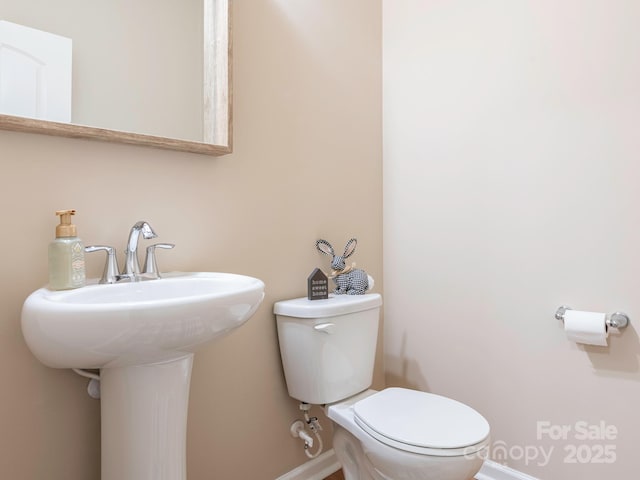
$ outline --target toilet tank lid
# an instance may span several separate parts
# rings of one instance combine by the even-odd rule
[[[382,305],[382,299],[380,294],[374,293],[375,294],[353,295],[335,295],[331,294],[328,299],[315,300],[311,301],[306,297],[276,302],[274,306],[274,313],[277,315],[301,318],[317,318],[330,317],[363,311],[378,308]]]

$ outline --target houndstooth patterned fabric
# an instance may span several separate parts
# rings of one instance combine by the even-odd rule
[[[360,269],[354,269],[348,273],[339,275],[334,278],[334,280],[337,286],[333,293],[337,294],[360,295],[365,294],[368,287],[368,277],[365,271]]]
[[[336,284],[336,288],[333,293],[336,294],[361,295],[365,293],[368,287],[368,275],[364,270],[358,269],[347,269],[345,259],[351,256],[355,251],[357,244],[357,240],[354,237],[347,242],[343,256],[336,256],[333,248],[328,241],[322,239],[316,240],[316,248],[322,253],[332,257],[331,267],[336,274],[334,281]],[[339,272],[345,271],[344,274]]]

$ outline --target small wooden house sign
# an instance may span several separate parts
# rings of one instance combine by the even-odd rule
[[[308,299],[311,300],[328,299],[328,277],[317,267],[311,274],[308,278]]]

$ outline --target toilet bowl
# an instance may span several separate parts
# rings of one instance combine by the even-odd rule
[[[342,465],[346,480],[471,480],[480,469],[488,449],[490,430],[488,422],[474,409],[457,401],[439,395],[402,388],[388,388],[380,391],[368,390],[372,383],[381,299],[379,294],[331,296],[327,299],[311,301],[304,297],[274,304],[282,362],[289,396],[305,403],[325,406],[325,412],[334,424],[333,449]]]
[[[333,448],[343,468],[345,480],[471,480],[480,469],[487,454],[489,443],[489,425],[481,415],[466,405],[445,397],[417,391],[399,388],[389,388],[378,392],[369,390],[343,401],[325,407],[326,414],[334,423]]]

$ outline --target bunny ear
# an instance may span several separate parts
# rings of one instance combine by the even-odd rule
[[[320,239],[316,241],[316,247],[320,252],[330,256],[335,256],[333,247],[331,245],[328,241],[321,239]]]
[[[356,238],[352,238],[347,242],[343,256],[343,258],[347,258],[353,254],[356,248],[357,244],[357,240]]]

